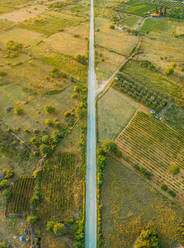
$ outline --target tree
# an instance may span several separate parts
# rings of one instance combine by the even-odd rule
[[[46,111],[44,112],[50,113],[54,113],[56,110],[54,106],[50,105],[46,105],[44,109]]]
[[[51,154],[52,150],[51,147],[47,146],[49,145],[43,144],[40,146],[40,151],[42,155],[46,156]]]
[[[31,215],[26,217],[28,218],[26,219],[27,223],[29,223],[33,224],[37,222],[38,218],[39,217]]]
[[[44,135],[43,137],[42,135],[42,143],[47,144],[49,143],[50,137],[48,135]]]
[[[173,165],[169,168],[169,172],[174,175],[177,175],[180,171],[180,169],[178,165]]]
[[[1,181],[0,184],[0,189],[7,187],[9,184],[7,179],[5,179]]]
[[[168,75],[172,75],[174,72],[174,68],[173,67],[169,67],[165,70],[165,74]]]
[[[31,143],[36,146],[39,145],[39,142],[36,136],[35,136],[31,138],[30,139],[30,143]]]
[[[14,176],[14,171],[11,169],[4,169],[3,172],[4,178],[6,179],[10,178]]]
[[[55,223],[54,221],[48,221],[46,225],[46,229],[48,232],[52,232],[54,227]]]
[[[135,248],[162,248],[160,240],[156,231],[156,230],[152,224],[149,224],[148,226],[143,229],[138,239],[135,244]]]
[[[46,121],[45,119],[45,124],[48,126],[52,126],[53,125],[53,121],[51,119],[47,119]]]
[[[57,235],[62,235],[65,231],[65,225],[61,223],[55,223],[53,228],[53,232]]]
[[[106,140],[102,143],[102,147],[105,153],[116,153],[117,151],[117,146],[114,141],[110,140]]]
[[[54,130],[51,134],[51,138],[54,144],[57,144],[63,136],[63,134],[58,130]]]

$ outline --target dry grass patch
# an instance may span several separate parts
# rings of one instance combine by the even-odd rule
[[[46,45],[47,45],[53,49],[53,50],[57,50],[62,53],[67,55],[74,56],[74,57],[80,54],[81,55],[86,55],[88,46],[87,45],[87,41],[78,37],[74,37],[73,35],[68,33],[62,32],[63,33],[58,33],[51,36],[47,39],[45,41]]]
[[[125,60],[126,59],[125,57],[115,53],[103,48],[97,47],[96,50],[96,61],[98,61],[96,68],[97,69],[96,73],[97,75],[97,79],[101,84],[101,81],[106,80],[112,75]]]
[[[117,30],[114,30],[110,29],[110,23],[108,27],[106,25],[105,27],[100,29],[100,32],[96,32],[96,36],[95,40],[96,44],[109,50],[125,56],[127,56],[135,45],[137,41],[137,37],[133,35],[128,34],[124,32],[121,32]],[[96,22],[98,22],[98,18]]]
[[[41,96],[37,95],[38,96],[31,95],[31,93],[24,90],[21,86],[13,84],[9,84],[0,87],[0,96],[1,94],[0,103],[1,106],[0,111],[0,116],[1,120],[7,124],[11,129],[17,128],[21,128],[21,132],[23,136],[25,135],[24,130],[30,130],[37,129],[41,130],[45,129],[45,119],[58,119],[61,123],[65,124],[64,112],[69,110],[76,105],[73,99],[70,98],[73,93],[73,87],[69,87],[62,92],[54,95]],[[24,113],[23,115],[19,116],[14,115],[12,111],[6,114],[6,108],[10,106],[14,107],[19,105],[23,109]],[[50,116],[50,115],[44,112],[44,106],[47,104],[52,104],[56,109],[56,113]]]
[[[81,37],[86,39],[87,37],[88,39],[89,33],[89,22],[85,23],[83,23],[77,26],[73,26],[69,28],[67,28],[66,27],[65,32],[69,33],[73,35],[77,35]]]
[[[115,139],[120,131],[126,126],[135,113],[139,106],[139,104],[135,102],[130,98],[126,96],[111,88],[110,88],[103,97],[98,100],[97,104],[98,112],[97,116],[98,124],[97,122],[98,128],[98,138],[99,142],[101,142],[106,139]]]
[[[141,178],[122,164],[110,158],[105,169],[102,190],[102,214],[103,248],[116,247],[133,247],[133,245],[143,227],[151,221],[154,222],[158,230],[164,248],[171,248],[177,239],[178,229],[182,221],[184,212],[181,207],[170,202]]]
[[[10,13],[5,13],[7,14],[0,15],[0,19],[5,19],[9,21],[11,21],[17,23],[22,22],[28,19],[36,17],[38,15],[46,10],[46,7],[43,5],[33,5],[35,6],[31,6],[19,9],[14,11]]]
[[[15,28],[8,31],[4,32],[3,31],[0,35],[0,43],[1,43],[5,46],[8,41],[12,40],[17,42],[22,43],[25,45],[31,45],[37,42],[42,39],[43,39],[44,36],[36,32],[19,28]]]

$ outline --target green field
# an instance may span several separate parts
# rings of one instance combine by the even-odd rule
[[[140,16],[144,16],[149,12],[153,11],[154,10],[154,6],[153,5],[144,3],[144,1],[140,1],[138,2],[134,0],[129,0],[127,4],[126,2],[126,5],[122,5],[125,6],[123,10],[122,11],[126,13],[135,15]]]
[[[128,123],[135,113],[138,108],[139,108],[139,104],[135,102],[128,97],[111,88],[98,100],[97,105],[97,115],[98,135],[98,139],[100,143],[104,140],[109,139],[115,139],[119,133]]]
[[[105,169],[101,193],[102,199],[102,227],[103,243],[102,247],[106,248],[111,247],[132,247],[144,226],[151,222],[155,224],[162,242],[164,248],[171,248],[172,246],[178,238],[178,229],[183,218],[184,211],[179,205],[172,203],[164,197],[156,190],[128,168],[122,164],[110,158]]]

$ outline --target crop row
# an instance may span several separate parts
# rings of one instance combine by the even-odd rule
[[[34,177],[24,176],[22,176],[16,181],[12,187],[11,192],[11,197],[7,205],[6,214],[7,215],[22,215],[30,212],[30,199],[33,193],[34,185]]]
[[[183,157],[182,152],[184,149],[184,142],[182,142],[183,138],[181,133],[178,133],[174,130],[170,128],[163,123],[144,113],[138,113],[127,128],[120,134],[116,141],[120,150],[122,151],[124,157],[132,164],[136,164],[144,168],[150,172],[154,175],[153,180],[157,183],[167,183],[170,189],[177,191],[177,196],[184,199],[184,184],[183,179],[181,175],[174,176],[169,173],[169,169],[170,165],[174,163],[178,165],[183,166]]]

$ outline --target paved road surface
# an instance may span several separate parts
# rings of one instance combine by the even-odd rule
[[[88,84],[88,118],[87,141],[87,157],[86,180],[86,219],[85,242],[85,248],[96,248],[97,238],[96,239],[97,233],[97,213],[96,190],[96,108],[95,104],[96,88],[96,77],[95,73],[94,52],[94,15],[93,0],[91,0],[91,10],[90,27],[89,50],[89,61]]]

